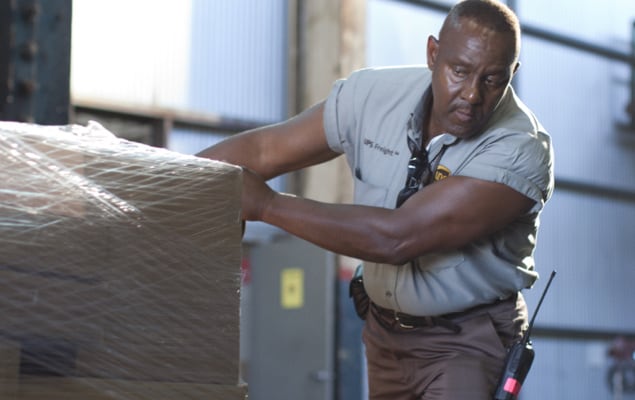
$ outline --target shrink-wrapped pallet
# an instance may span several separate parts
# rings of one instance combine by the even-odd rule
[[[32,399],[243,399],[244,388],[239,387],[240,207],[241,170],[237,167],[119,139],[96,123],[58,127],[0,122],[0,321],[0,387],[8,388],[1,398]]]

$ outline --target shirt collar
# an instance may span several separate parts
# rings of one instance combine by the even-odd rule
[[[430,104],[432,100],[432,95],[431,86],[428,86],[421,97],[421,98],[415,107],[414,111],[410,114],[407,125],[407,133],[409,138],[420,148],[422,141],[422,136],[424,129],[424,123],[426,119],[428,110],[430,109]],[[444,145],[453,145],[459,138],[449,133],[444,133],[437,136],[430,143],[439,142]]]

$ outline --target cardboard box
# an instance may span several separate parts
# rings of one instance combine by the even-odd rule
[[[18,387],[20,352],[20,348],[18,343],[5,340],[0,340],[0,399],[11,400],[17,399]]]
[[[84,378],[26,378],[20,384],[18,399],[23,400],[110,400],[114,399],[157,400],[193,399],[210,400],[244,399],[246,395],[246,388],[233,385],[218,385],[204,384],[152,382],[121,380],[111,380]]]
[[[139,381],[161,383],[214,385],[237,387],[239,370],[240,204],[241,170],[234,166],[187,156],[118,139],[98,125],[51,127],[4,122],[0,124],[0,172],[4,188],[0,192],[0,298],[0,333],[12,343],[19,345],[21,379],[58,376],[116,382]]]

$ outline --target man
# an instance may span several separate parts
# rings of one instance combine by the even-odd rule
[[[370,399],[491,400],[508,348],[526,330],[527,312],[520,290],[531,286],[537,277],[533,257],[539,214],[553,189],[553,168],[550,138],[527,107],[516,96],[509,83],[519,66],[520,30],[517,18],[507,7],[493,0],[466,0],[456,4],[446,18],[438,38],[430,36],[427,43],[428,65],[361,70],[336,82],[328,98],[286,122],[242,133],[204,151],[199,155],[244,166],[243,219],[267,222],[331,251],[364,260],[363,283],[371,300],[369,309],[359,312],[366,321],[363,332],[367,355]],[[272,191],[263,181],[281,174],[332,159],[344,153],[355,177],[355,205],[327,204]]]

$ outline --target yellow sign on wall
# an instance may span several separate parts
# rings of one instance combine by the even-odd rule
[[[281,271],[281,307],[284,309],[293,309],[302,308],[304,303],[304,271],[299,268],[286,268]]]

